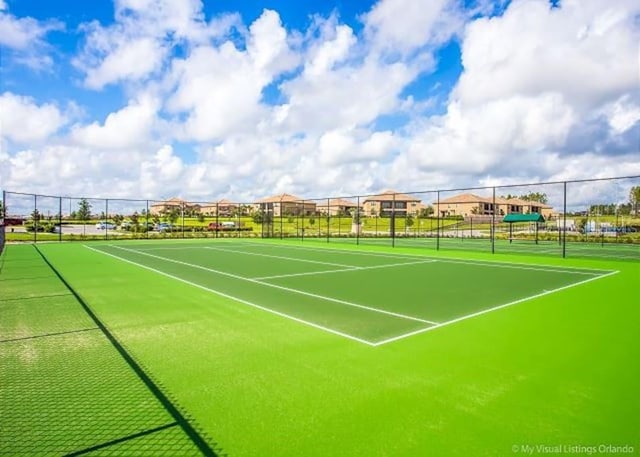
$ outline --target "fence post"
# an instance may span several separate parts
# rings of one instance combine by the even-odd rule
[[[440,211],[439,207],[440,199],[440,192],[438,189],[437,193],[436,212],[436,250],[440,250]]]
[[[496,202],[496,190],[494,185],[493,190],[492,215],[491,222],[491,228],[490,232],[491,236],[491,251],[493,255],[495,252],[495,224]]]
[[[563,184],[563,223],[562,246],[562,257],[566,259],[566,236],[567,228],[566,224],[567,218],[567,183],[566,180]]]
[[[395,224],[395,192],[392,196],[392,206],[391,219],[390,226],[392,243],[392,247],[395,247],[395,231],[396,233]]]
[[[359,245],[359,237],[361,228],[361,224],[362,222],[360,218],[361,217],[360,212],[360,196],[357,196],[357,209],[356,207],[357,214],[357,218],[358,224],[356,230],[356,244]],[[340,226],[340,218],[339,220],[339,228]]]
[[[105,199],[105,240],[108,240],[108,234],[109,214],[108,205],[109,199]]]
[[[216,202],[216,215],[215,234],[215,238],[218,238],[219,236],[219,202]]]
[[[301,239],[302,243],[304,241],[305,227],[304,221],[305,211],[305,201],[303,198],[302,203],[302,228],[301,232],[302,234]],[[280,211],[282,214],[282,208],[281,206]]]
[[[326,219],[327,233],[327,243],[329,243],[330,239],[330,225],[331,217],[330,210],[331,212],[330,205],[330,200],[331,199],[327,198],[327,215]]]
[[[59,203],[58,222],[58,241],[61,242],[62,240],[62,197],[59,197]]]
[[[37,243],[37,233],[39,226],[38,221],[39,223],[39,215],[37,212],[37,196],[38,195],[34,194],[34,210],[32,214],[33,215],[34,225],[34,243]]]
[[[181,211],[182,225],[181,230],[182,228],[182,239],[186,238],[185,237],[184,229],[185,227],[185,203],[183,200],[181,203]]]
[[[145,222],[145,231],[146,237],[148,240],[149,236],[149,200],[146,200]]]

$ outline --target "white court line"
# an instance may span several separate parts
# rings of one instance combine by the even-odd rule
[[[237,297],[201,285],[170,274],[139,263],[84,245],[88,249],[114,258],[119,260],[173,279],[189,285],[241,303],[303,324],[352,340],[374,347],[374,343],[354,336],[346,333],[342,332],[317,324],[268,308],[259,305]]]
[[[273,284],[217,270],[202,266],[147,253],[114,245],[108,245],[114,248],[170,262],[208,271],[225,276],[273,288],[295,293],[306,296],[349,306],[383,314],[389,315],[400,318],[429,324],[437,326],[437,322],[427,320],[403,314],[358,304],[334,298],[311,293],[300,290]]]
[[[309,260],[309,259],[294,258],[267,254],[255,253],[230,249],[213,247],[208,246],[204,248],[206,249],[234,253],[257,256],[284,260],[288,260],[309,263],[326,265],[342,267],[349,268],[356,268],[355,266],[343,264],[329,262]]]
[[[354,271],[377,269],[410,265],[433,263],[438,262],[435,260],[427,260],[423,261],[409,262],[402,263],[378,265],[365,267],[354,267],[342,269],[321,271],[299,273],[276,275],[263,277],[251,278],[257,280],[262,280],[284,278],[292,277],[313,275],[322,274],[328,274],[341,272]]]
[[[489,260],[470,260],[447,257],[435,257],[416,254],[406,254],[388,255],[375,252],[366,251],[354,251],[350,249],[322,248],[311,248],[295,246],[289,246],[269,244],[254,244],[251,242],[244,242],[249,246],[276,246],[288,249],[306,250],[324,252],[328,251],[345,253],[352,255],[361,255],[375,257],[381,257],[413,259],[417,258],[434,259],[440,262],[447,263],[458,263],[484,266],[531,270],[565,273],[573,273],[591,275],[599,275],[603,273],[610,273],[612,270],[607,270],[568,266],[558,266],[543,264],[535,264],[539,267],[533,267],[529,265],[515,262],[505,262]]]
[[[603,278],[619,273],[619,271],[612,271],[606,274],[591,278],[537,294],[510,302],[473,313],[456,318],[430,327],[414,331],[401,335],[379,341],[373,344],[373,346],[379,346],[433,330],[462,321],[495,311],[547,295]]]

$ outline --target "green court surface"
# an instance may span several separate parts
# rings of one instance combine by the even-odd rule
[[[0,455],[343,455],[347,456],[478,455],[513,455],[526,445],[632,446],[634,454],[640,452],[638,380],[640,376],[640,312],[637,306],[640,265],[632,259],[607,260],[497,254],[468,251],[437,251],[408,243],[395,247],[300,241],[228,240],[106,242],[7,246],[0,260],[0,418]]]

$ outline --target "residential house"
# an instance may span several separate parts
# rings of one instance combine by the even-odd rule
[[[317,204],[317,211],[321,214],[332,216],[339,216],[337,215],[345,216],[354,214],[358,207],[357,203],[343,199],[337,198],[335,199],[330,199],[325,202],[321,202]]]
[[[166,214],[176,209],[182,213],[183,210],[185,214],[193,212],[197,212],[200,210],[200,206],[196,204],[191,203],[176,197],[174,197],[164,201],[160,201],[152,203],[149,208],[150,213],[154,215],[161,215]]]
[[[230,201],[226,199],[222,199],[215,202],[212,202],[201,206],[200,209],[201,214],[208,216],[230,217],[235,215],[238,209],[239,205]]]
[[[363,201],[363,210],[365,216],[373,216],[390,217],[395,212],[395,217],[417,216],[421,208],[425,207],[418,198],[391,190],[386,190],[380,194],[366,197]]]
[[[315,215],[317,211],[317,207],[316,202],[309,200],[305,200],[290,194],[284,193],[277,195],[264,198],[257,201],[256,204],[260,211],[266,213],[270,213],[275,217],[286,216],[290,215],[294,216],[301,215]]]
[[[524,200],[517,198],[511,198],[507,199],[500,197],[495,197],[495,209],[493,197],[484,197],[469,193],[463,193],[434,202],[434,207],[436,211],[441,217],[456,216],[462,216],[466,218],[476,215],[482,216],[493,215],[495,210],[495,215],[502,216],[507,214],[516,213],[524,214],[531,213],[537,213],[542,214],[545,219],[549,218],[552,213],[552,207],[541,202]]]

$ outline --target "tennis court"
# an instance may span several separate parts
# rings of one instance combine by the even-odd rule
[[[110,245],[88,248],[118,259],[235,300],[240,304],[251,306],[348,338],[370,345],[384,344],[547,294],[613,274],[615,271],[525,265],[514,263],[440,259],[410,255],[349,251],[286,245],[267,245],[249,242],[239,243],[228,242],[217,245],[192,243],[168,246],[162,243],[133,246]],[[461,289],[458,284],[464,277],[465,287]]]
[[[544,442],[551,436],[559,442],[640,445],[634,420],[640,409],[636,389],[640,368],[640,348],[637,341],[638,309],[634,301],[640,270],[637,262],[564,259],[518,255],[488,255],[472,251],[433,252],[420,246],[388,247],[288,240],[209,239],[8,245],[0,258],[0,455],[134,455],[139,456],[252,455],[511,455],[513,447]]]

